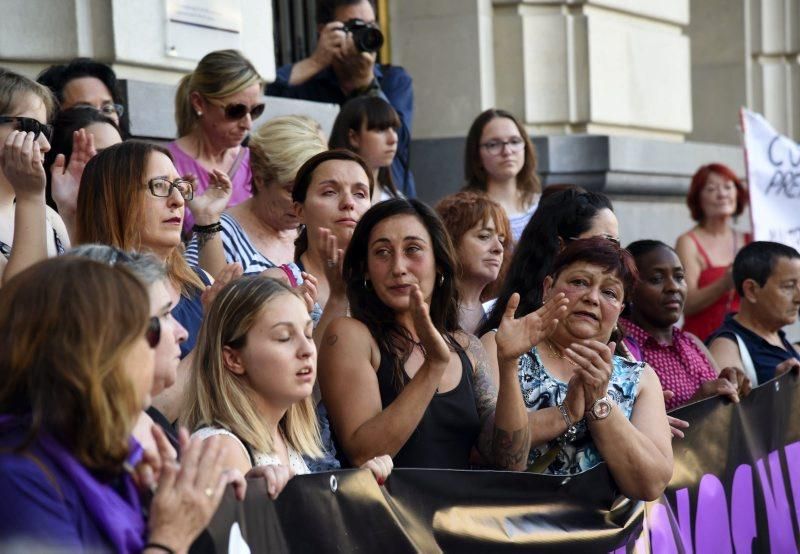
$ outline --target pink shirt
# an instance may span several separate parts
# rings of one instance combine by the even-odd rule
[[[670,410],[687,403],[697,391],[703,382],[716,379],[717,376],[709,361],[689,334],[673,326],[672,344],[661,344],[644,330],[627,319],[620,318],[619,323],[626,335],[625,343],[636,359],[646,362],[652,367],[659,378],[663,389],[673,391],[676,395],[666,403],[666,408]]]
[[[243,146],[239,160],[232,172],[231,178],[233,191],[228,206],[232,206],[242,202],[252,196],[251,188],[252,174],[250,163],[250,153],[249,148]],[[209,172],[193,158],[185,152],[173,141],[166,146],[171,153],[178,173],[182,175],[192,174],[196,176],[195,187],[195,195],[201,194],[209,187]],[[190,235],[194,219],[187,205],[183,224],[184,232]]]

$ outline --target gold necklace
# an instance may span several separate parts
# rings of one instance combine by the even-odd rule
[[[556,358],[561,360],[566,359],[567,356],[562,353],[558,352],[558,351],[554,346],[551,340],[549,338],[545,340],[549,351],[552,357]]]

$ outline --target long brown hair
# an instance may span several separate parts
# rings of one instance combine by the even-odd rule
[[[271,436],[258,412],[253,397],[254,393],[244,376],[237,375],[226,368],[222,350],[226,345],[239,350],[246,345],[247,337],[265,306],[280,295],[295,295],[291,288],[279,281],[258,275],[241,278],[225,286],[213,302],[200,330],[190,383],[186,390],[183,422],[192,431],[204,425],[219,425],[230,431],[244,442],[265,453],[273,453],[274,449]],[[310,396],[291,406],[278,424],[288,444],[300,453],[316,457],[323,455],[314,401]]]
[[[146,167],[151,154],[160,153],[172,160],[172,156],[167,149],[157,145],[140,141],[127,141],[107,148],[90,160],[83,173],[77,203],[75,244],[98,243],[113,246],[125,251],[136,251],[142,249],[141,228],[144,218],[146,186]],[[187,297],[195,290],[203,290],[204,284],[183,258],[183,246],[176,246],[167,258],[166,265],[171,282]]]
[[[352,317],[364,323],[382,350],[391,356],[394,364],[394,380],[399,389],[403,383],[403,366],[411,353],[414,342],[408,330],[397,322],[394,311],[384,304],[366,280],[369,240],[372,230],[381,222],[392,217],[403,215],[412,215],[420,221],[431,236],[437,276],[430,304],[430,317],[435,328],[444,335],[453,350],[462,349],[451,335],[460,329],[458,315],[459,296],[456,281],[457,263],[452,242],[442,222],[434,211],[425,204],[415,199],[404,199],[394,198],[373,205],[362,217],[356,226],[343,262],[343,276]]]
[[[511,120],[515,125],[525,144],[524,164],[517,176],[517,189],[521,193],[523,202],[526,206],[532,203],[535,194],[541,192],[542,188],[537,172],[537,158],[535,149],[525,128],[512,113],[505,110],[492,108],[485,111],[478,116],[472,124],[467,135],[464,163],[465,171],[465,188],[484,191],[488,189],[487,174],[481,160],[480,151],[481,147],[480,142],[483,130],[490,121],[496,118],[506,118]]]
[[[149,314],[148,294],[143,284],[127,270],[74,256],[66,256],[47,260],[27,269],[7,282],[0,297],[0,397],[0,413],[14,414],[31,419],[26,439],[18,448],[23,449],[45,431],[61,442],[88,469],[108,474],[118,473],[129,452],[129,437],[140,410],[131,381],[120,368],[122,360],[137,339],[144,334]]]

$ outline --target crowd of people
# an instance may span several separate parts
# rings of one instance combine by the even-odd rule
[[[129,139],[112,69],[86,58],[46,69],[36,81],[0,68],[0,373],[0,495],[0,539],[4,547],[161,552],[183,552],[207,525],[229,484],[242,499],[249,479],[264,479],[274,499],[295,475],[353,467],[368,468],[382,486],[394,468],[493,469],[572,475],[605,462],[621,494],[650,501],[660,496],[673,475],[672,445],[689,425],[666,411],[718,394],[736,403],[753,388],[800,365],[800,354],[783,332],[800,310],[800,255],[793,247],[753,240],[731,224],[747,205],[746,187],[728,167],[713,163],[697,170],[686,200],[695,225],[672,246],[645,238],[621,247],[618,222],[609,197],[568,183],[543,187],[536,173],[536,152],[523,124],[510,112],[494,108],[477,115],[466,136],[463,190],[429,206],[418,200],[408,161],[413,103],[410,78],[400,67],[377,65],[374,52],[360,52],[341,24],[355,18],[376,25],[370,0],[320,0],[318,45],[311,57],[281,69],[266,93],[343,104],[330,137],[308,115],[280,116],[252,129],[264,109],[265,82],[243,54],[232,50],[210,52],[181,81],[175,96],[176,140],[165,146]]]

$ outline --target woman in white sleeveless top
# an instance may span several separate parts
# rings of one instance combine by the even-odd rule
[[[305,302],[284,283],[264,276],[246,276],[225,286],[214,300],[202,325],[182,418],[185,425],[202,439],[218,435],[228,444],[226,466],[247,473],[253,468],[267,466],[268,471],[260,471],[267,477],[269,492],[276,496],[292,475],[310,473],[303,457],[320,458],[323,454],[314,404],[311,396],[316,376],[317,352],[312,336],[313,326]],[[391,458],[382,455],[366,464],[382,485],[391,470]]]

